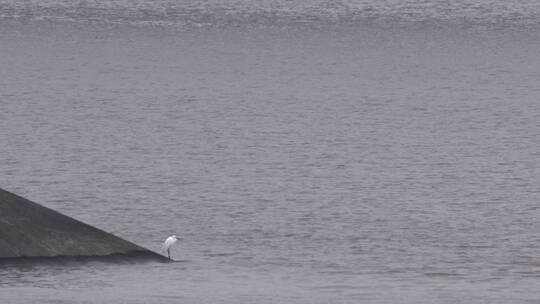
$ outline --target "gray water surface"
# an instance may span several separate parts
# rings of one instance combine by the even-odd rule
[[[468,10],[480,23],[459,15],[445,26],[432,26],[441,21],[419,6],[417,15],[428,16],[405,23],[363,20],[362,24],[319,21],[267,24],[231,22],[196,26],[171,17],[177,23],[165,25],[106,17],[92,22],[76,9],[80,20],[61,18],[70,8],[61,1],[48,2],[55,10],[38,7],[25,16],[15,16],[17,1],[0,1],[0,115],[0,183],[1,187],[156,251],[165,237],[174,233],[185,238],[172,253],[179,262],[168,264],[113,264],[97,263],[8,267],[0,268],[0,298],[2,303],[205,303],[540,303],[540,85],[540,30],[501,17],[501,26]],[[251,14],[234,11],[232,20],[208,8],[207,15],[231,21]],[[479,1],[496,15],[504,16],[506,9]],[[303,21],[306,14],[290,13]],[[432,7],[439,8],[442,2],[432,1]],[[200,18],[200,10],[187,16]],[[262,5],[258,11],[273,12]],[[535,13],[532,2],[526,11]],[[328,17],[330,9],[319,9]]]

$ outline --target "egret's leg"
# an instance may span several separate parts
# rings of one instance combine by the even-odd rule
[[[170,260],[170,249],[167,249],[168,257]]]

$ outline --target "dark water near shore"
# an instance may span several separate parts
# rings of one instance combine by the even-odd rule
[[[180,262],[169,264],[108,264],[99,262],[0,268],[0,299],[2,303],[125,303],[540,303],[540,59],[540,32],[532,20],[540,15],[534,2],[511,3],[479,1],[457,1],[445,9],[443,2],[408,2],[409,16],[399,9],[400,1],[346,3],[334,10],[318,2],[295,11],[282,9],[293,2],[263,2],[254,9],[246,2],[236,11],[216,1],[205,12],[203,3],[194,2],[192,11],[185,2],[138,3],[148,10],[114,1],[102,3],[84,2],[87,10],[58,1],[38,4],[3,1],[0,10],[0,187],[157,251],[165,236],[176,233],[185,239],[172,253]],[[94,13],[108,6],[120,7],[115,15]],[[265,16],[265,22],[249,21],[247,16]],[[169,18],[155,13],[162,3]],[[197,25],[192,20],[203,18],[208,22]],[[369,11],[380,12],[377,18],[367,16]]]

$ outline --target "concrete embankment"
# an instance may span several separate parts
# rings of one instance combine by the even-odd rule
[[[113,260],[125,259],[140,259],[160,261],[167,261],[167,258],[154,252],[101,230],[4,190],[0,188],[0,260],[51,258],[60,259],[64,257],[69,259],[78,258],[101,258],[114,257]]]

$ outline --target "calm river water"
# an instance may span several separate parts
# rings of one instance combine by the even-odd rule
[[[166,236],[176,233],[185,239],[172,252],[178,263],[107,264],[94,263],[0,268],[0,303],[379,303],[540,303],[540,6],[534,1],[453,1],[290,1],[106,1],[6,1],[0,1],[0,187],[11,191],[156,251]]]

